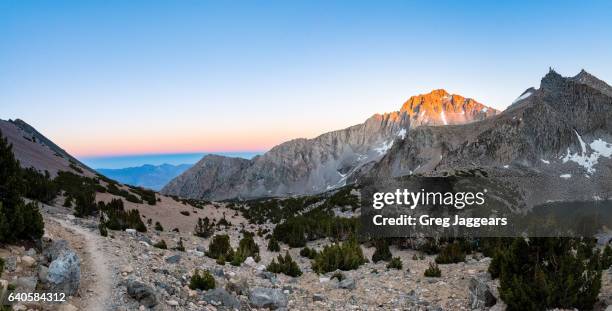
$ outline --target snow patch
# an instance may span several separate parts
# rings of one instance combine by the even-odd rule
[[[542,162],[546,164],[550,164],[550,162],[544,159],[541,159]]]
[[[381,155],[385,154],[391,147],[393,144],[393,140],[389,140],[389,141],[384,142],[382,146],[374,149],[376,151]]]
[[[563,174],[559,176],[561,178],[568,179],[572,177],[572,175],[570,174]]]
[[[488,111],[488,107],[484,107],[486,108],[483,108],[482,107],[481,112],[486,113]]]
[[[444,125],[448,125],[448,124],[446,119],[444,110],[443,109],[440,113],[440,117]]]
[[[525,99],[532,95],[532,92],[527,92],[523,94],[514,100],[512,103],[513,104]]]
[[[406,131],[407,130],[403,128],[398,132],[397,137],[398,135],[401,139],[405,139]]]
[[[509,167],[509,165],[504,165],[503,167],[504,169],[508,169]]]
[[[570,161],[574,162],[581,166],[585,168],[590,175],[596,171],[594,167],[598,162],[600,157],[610,158],[612,155],[612,144],[608,143],[601,138],[593,141],[589,146],[593,152],[589,155],[587,155],[586,145],[578,133],[576,132],[581,145],[582,152],[579,154],[572,154],[568,147],[567,154],[562,159],[563,163]]]

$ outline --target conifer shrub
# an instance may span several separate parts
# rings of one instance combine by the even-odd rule
[[[160,222],[158,221],[156,221],[155,224],[154,229],[157,231],[164,231],[164,229]]]
[[[307,241],[311,241],[323,238],[331,238],[335,240],[345,240],[354,235],[358,231],[359,218],[346,218],[334,216],[332,211],[319,208],[300,215],[290,217],[284,222],[276,226],[274,230],[273,235],[277,240],[285,243],[292,247],[301,247],[305,246]]]
[[[449,244],[442,248],[440,252],[435,259],[437,264],[447,264],[463,262],[465,261],[466,255],[464,251],[459,243],[454,242]]]
[[[130,189],[130,191],[139,195],[142,201],[143,201],[150,205],[155,205],[157,201],[155,193],[153,190],[146,189],[142,187],[139,187],[127,185]]]
[[[259,254],[259,247],[254,240],[254,235],[249,232],[244,232],[244,236],[240,241],[238,247],[234,253],[231,264],[235,266],[239,266],[247,257],[257,257]]]
[[[190,280],[189,288],[193,290],[199,289],[200,290],[207,290],[214,289],[216,285],[215,280],[208,270],[201,271],[196,269]]]
[[[55,199],[59,191],[56,183],[51,179],[48,171],[46,171],[42,174],[33,168],[27,168],[22,170],[22,177],[24,181],[25,187],[25,191],[24,196],[28,198],[49,204]]]
[[[154,247],[156,248],[163,249],[167,249],[167,245],[165,239],[164,241],[163,239],[158,242],[153,244]]]
[[[612,247],[609,246],[611,245],[606,245],[602,253],[601,260],[601,262],[602,270],[610,269],[608,268],[612,267]]]
[[[311,259],[314,259],[317,255],[318,254],[317,251],[306,246],[306,247],[300,250],[300,254],[303,258],[304,257]]]
[[[195,235],[202,238],[208,238],[214,234],[215,228],[215,224],[213,219],[212,223],[209,218],[205,217],[206,218],[199,218],[194,230],[194,235]]]
[[[334,244],[325,246],[323,250],[316,256],[312,265],[314,270],[318,273],[325,273],[337,270],[351,270],[356,269],[367,261],[363,254],[360,246],[355,239],[350,239],[350,240],[340,244]]]
[[[177,242],[177,246],[176,246],[172,249],[183,252],[185,251],[185,246],[184,248],[182,237],[179,237],[179,241]]]
[[[377,263],[375,262],[382,261],[390,261],[392,258],[392,254],[391,254],[387,240],[383,239],[384,240],[379,240],[375,242],[375,246],[376,248],[374,253],[372,256],[372,262]]]
[[[436,254],[440,252],[440,248],[439,244],[437,240],[433,238],[427,238],[425,243],[418,247],[418,250],[426,254],[431,255]]]
[[[271,263],[267,267],[267,271],[275,273],[280,273],[285,274],[289,276],[297,277],[303,274],[296,262],[295,262],[287,251],[285,255],[286,256],[278,255],[277,259],[273,259]]]
[[[212,240],[209,245],[208,251],[206,253],[207,256],[214,259],[219,259],[222,255],[225,259],[233,257],[233,251],[230,244],[230,240],[228,235],[224,234],[222,235],[217,235],[213,236]]]
[[[71,208],[72,207],[72,203],[73,199],[71,196],[66,196],[63,204],[63,207],[66,207]]]
[[[220,257],[216,259],[216,263],[219,265],[223,265],[222,266],[226,264],[226,261],[224,256],[220,256]]]
[[[98,225],[98,226],[100,233],[101,236],[106,237],[108,236],[108,232],[106,227],[105,225],[101,223],[101,224]]]
[[[2,258],[0,258],[0,277],[1,277],[4,271],[5,264],[5,260]]]
[[[135,209],[133,210],[125,211],[122,199],[112,199],[110,203],[98,202],[98,208],[102,213],[102,221],[107,228],[113,230],[117,230],[134,229],[140,232],[146,232],[147,230],[146,226],[142,220],[139,211]]]
[[[37,203],[31,202],[26,204],[22,198],[25,194],[27,189],[25,183],[19,163],[15,158],[12,151],[12,147],[0,132],[0,243],[13,242],[17,240],[36,240],[43,236],[44,228],[44,223],[41,215],[38,209]]]
[[[596,242],[592,239],[564,238],[531,238],[527,241],[523,238],[515,238],[509,246],[497,249],[498,254],[491,263],[490,269],[500,281],[499,293],[501,298],[507,305],[507,310],[540,310],[557,308],[562,309],[576,309],[583,310],[592,309],[597,299],[601,286],[601,255],[594,250]]]
[[[280,250],[280,246],[277,240],[273,237],[269,240],[269,241],[267,249],[272,252],[279,252]]]
[[[390,269],[396,269],[401,270],[403,266],[403,264],[400,258],[401,257],[393,257],[389,262],[386,267]]]
[[[426,277],[441,277],[441,271],[436,263],[432,262],[430,262],[429,265],[429,267],[425,270],[424,275]]]

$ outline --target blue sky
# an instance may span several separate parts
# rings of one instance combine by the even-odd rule
[[[308,137],[361,122],[374,113],[397,110],[409,96],[440,88],[469,97],[496,108],[504,108],[527,87],[536,86],[551,65],[563,75],[573,75],[583,68],[608,82],[612,81],[612,32],[612,1],[445,1],[433,3],[426,1],[46,1],[4,0],[0,2],[0,119],[22,118],[67,150],[79,157],[127,154],[262,151],[291,138]]]

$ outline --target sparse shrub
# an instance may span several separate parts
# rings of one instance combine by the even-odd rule
[[[108,236],[108,232],[105,226],[102,223],[98,225],[98,226],[100,233],[101,236],[106,237]]]
[[[364,257],[360,245],[353,239],[352,239],[341,244],[334,244],[327,246],[316,256],[312,265],[315,272],[322,273],[331,272],[337,270],[351,270],[356,269],[367,261]]]
[[[172,249],[183,252],[185,251],[185,246],[184,248],[182,237],[180,237],[178,243],[177,241],[177,246]]]
[[[216,263],[219,265],[225,265],[226,263],[225,257],[224,256],[220,256],[220,257],[216,259]]]
[[[215,279],[208,270],[201,271],[196,269],[190,280],[189,288],[193,290],[199,289],[200,290],[207,290],[214,289],[216,285]]]
[[[420,251],[426,254],[431,255],[439,253],[440,249],[439,243],[433,238],[427,238],[426,242],[421,245],[418,249]]]
[[[280,250],[280,246],[278,242],[275,238],[272,237],[269,241],[267,249],[272,252],[279,252]]]
[[[426,270],[425,269],[424,276],[429,277],[441,277],[441,271],[436,263],[431,262],[430,261],[429,266]]]
[[[376,249],[372,257],[372,262],[377,263],[375,262],[382,261],[389,261],[392,259],[392,255],[389,249],[389,246],[387,241],[383,239],[384,240],[378,240],[375,244]]]
[[[254,240],[253,234],[248,232],[244,232],[244,236],[240,241],[238,247],[234,253],[231,264],[237,266],[238,266],[248,257],[254,257],[258,256],[259,252],[259,247]]]
[[[401,270],[403,266],[402,262],[400,258],[401,257],[393,257],[389,263],[387,264],[387,268],[392,269],[396,269]]]
[[[163,239],[158,242],[152,245],[156,248],[163,249],[167,249],[167,245],[165,241],[165,239],[164,241]]]
[[[233,251],[231,247],[230,242],[229,236],[224,234],[225,235],[217,235],[213,236],[212,241],[210,242],[208,251],[206,253],[207,256],[214,259],[219,259],[222,255],[225,259],[233,257]]]
[[[606,245],[602,253],[601,260],[602,270],[605,270],[611,267],[612,267],[612,247],[609,246],[611,245]]]
[[[446,264],[464,262],[466,257],[465,253],[459,244],[459,243],[454,242],[449,244],[442,248],[440,252],[435,259],[437,264]]]
[[[98,202],[98,208],[103,214],[104,224],[108,229],[115,230],[124,230],[129,228],[134,229],[140,232],[146,232],[147,229],[141,218],[139,211],[135,209],[133,210],[125,211],[122,199],[112,199],[110,203]]]
[[[300,255],[307,258],[312,259],[314,259],[317,255],[318,254],[317,251],[308,247],[304,247],[304,248],[300,250]]]
[[[63,204],[63,207],[66,207],[71,208],[72,206],[72,200],[73,200],[71,196],[66,196]]]
[[[180,211],[180,215],[181,214],[185,216],[189,216],[190,214],[190,212],[188,211]]]
[[[288,251],[284,257],[282,255],[278,255],[277,260],[273,259],[271,263],[268,265],[267,270],[274,273],[282,273],[293,277],[297,277],[303,274],[296,262],[294,262]]]
[[[164,231],[164,229],[160,222],[158,221],[156,221],[155,224],[154,229],[157,231]]]
[[[2,258],[0,258],[0,277],[1,277],[4,271],[5,264],[5,260]]]
[[[199,218],[194,230],[194,235],[195,235],[202,238],[208,238],[214,234],[214,230],[215,224],[213,220],[211,223],[210,218],[206,217],[204,218]]]

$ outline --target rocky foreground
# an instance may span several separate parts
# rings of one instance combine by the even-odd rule
[[[260,245],[261,259],[258,263],[249,257],[239,268],[228,264],[222,266],[204,255],[210,239],[202,239],[188,233],[158,232],[150,228],[146,234],[131,230],[109,232],[109,237],[99,236],[96,221],[79,219],[69,214],[65,208],[45,206],[43,210],[45,221],[45,235],[40,253],[34,247],[12,246],[2,250],[2,257],[7,258],[1,284],[3,288],[14,287],[16,292],[30,292],[34,290],[60,290],[68,293],[67,302],[59,304],[39,303],[19,303],[13,306],[14,310],[244,310],[270,309],[311,310],[504,310],[505,306],[498,297],[496,281],[492,281],[486,272],[491,259],[477,255],[469,256],[465,263],[440,265],[442,276],[438,278],[426,278],[423,273],[433,258],[412,250],[391,249],[393,255],[402,258],[403,270],[387,269],[385,263],[367,263],[356,270],[341,272],[344,280],[332,279],[333,273],[319,275],[312,271],[310,260],[299,255],[299,249],[290,249],[283,245],[281,253],[288,251],[305,274],[295,278],[266,271],[265,266],[280,253],[266,251],[267,241],[256,235],[255,240]],[[196,269],[211,271],[215,278],[216,288],[208,291],[192,290],[188,287],[190,277]],[[606,306],[612,304],[612,269],[603,273],[600,310],[607,310]],[[237,245],[242,227],[250,231],[258,231],[256,226],[243,223],[235,223],[219,233],[230,234],[232,245]],[[157,249],[152,244],[164,239],[170,249],[178,243],[180,237],[183,241],[185,251]],[[308,245],[318,250],[331,242],[320,240]],[[364,255],[370,259],[375,248],[363,248]]]

